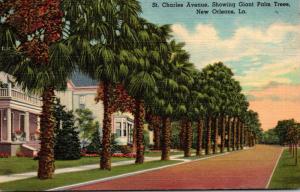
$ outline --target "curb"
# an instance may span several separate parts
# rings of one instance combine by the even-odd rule
[[[167,165],[159,167],[143,170],[119,175],[105,178],[89,181],[75,184],[59,187],[47,190],[45,191],[62,191],[69,190],[72,188],[76,187],[80,187],[88,185],[112,180],[126,177],[140,174],[153,171],[159,170],[170,167],[185,164],[195,162],[212,158],[216,157],[223,156],[230,154],[234,152],[240,152],[249,150],[253,149],[251,146],[251,148],[247,148],[242,150],[235,151],[222,153],[222,154],[213,155],[208,157],[201,158],[189,161],[184,161],[184,159],[171,159],[174,160],[180,160],[184,162],[174,163],[176,164]]]

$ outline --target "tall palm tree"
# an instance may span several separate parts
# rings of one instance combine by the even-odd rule
[[[103,91],[102,98],[104,106],[104,110],[102,147],[100,165],[100,169],[111,169],[111,150],[112,114],[114,110],[112,98],[113,98],[114,89],[117,84],[122,83],[122,78],[127,77],[129,65],[133,65],[136,61],[131,51],[137,40],[136,35],[139,24],[139,14],[141,10],[140,4],[135,0],[126,1],[126,2],[117,0],[105,1],[96,0],[94,1],[85,1],[86,3],[92,5],[85,9],[81,9],[81,6],[74,10],[74,12],[80,12],[84,17],[74,21],[80,25],[82,19],[90,21],[84,26],[88,29],[84,31],[79,29],[78,33],[80,34],[72,39],[71,44],[80,48],[73,53],[78,55],[78,62],[82,71],[95,79],[99,80],[101,86]],[[84,53],[80,51],[84,49]]]
[[[14,8],[14,14],[5,14],[6,20],[1,24],[1,43],[0,70],[5,72],[14,76],[17,83],[21,85],[24,90],[42,96],[43,104],[41,118],[41,148],[39,154],[39,161],[38,178],[45,179],[51,178],[54,172],[54,132],[53,109],[53,100],[55,95],[54,91],[65,89],[68,77],[71,75],[73,68],[70,55],[71,51],[66,42],[66,40],[61,38],[63,36],[65,23],[62,25],[62,16],[60,8],[60,3],[48,5],[47,2],[36,4],[36,2],[27,2],[28,4],[21,6],[17,3],[26,3],[21,1],[17,2],[1,2],[1,8],[3,3],[7,3],[7,8],[4,14]],[[22,9],[31,10],[39,10],[38,15],[34,14],[27,17],[21,17],[18,14],[25,10]],[[45,18],[45,10],[51,12]],[[1,9],[1,16],[3,13]]]
[[[177,110],[177,114],[180,118],[182,123],[182,130],[184,154],[185,157],[189,157],[191,155],[192,137],[193,139],[192,132],[193,134],[192,126],[193,114],[194,110],[193,106],[194,104],[191,100],[192,94],[191,90],[192,90],[194,82],[193,75],[195,68],[193,64],[189,62],[190,55],[182,48],[186,45],[183,43],[176,43],[175,41],[171,41],[170,44],[171,54],[170,63],[172,66],[173,70],[170,71],[173,73],[173,79],[177,82],[178,86],[177,90],[174,94],[177,99],[178,105]]]
[[[206,111],[206,117],[207,121],[206,130],[206,148],[205,152],[206,154],[210,154],[211,150],[211,137],[213,120],[216,122],[214,128],[214,151],[215,153],[217,149],[218,125],[218,120],[220,112],[221,99],[220,82],[218,82],[218,65],[217,63],[213,65],[209,65],[204,68],[203,69],[201,73],[201,85],[204,97],[204,104]]]
[[[203,132],[205,121],[205,111],[206,113],[204,106],[204,96],[202,92],[202,89],[200,79],[201,76],[200,71],[195,71],[193,74],[194,83],[192,87],[191,94],[191,101],[194,101],[193,108],[194,106],[194,113],[193,111],[194,116],[193,118],[197,123],[197,134],[196,155],[201,157],[202,153],[203,133]]]
[[[133,51],[136,58],[138,62],[133,66],[129,68],[130,74],[125,81],[125,85],[130,95],[134,97],[136,101],[135,110],[135,114],[136,144],[137,148],[136,155],[136,163],[139,164],[144,163],[143,131],[144,127],[145,109],[145,105],[147,101],[151,100],[157,90],[156,83],[157,85],[157,78],[161,76],[161,68],[163,64],[167,61],[168,52],[167,41],[170,35],[170,29],[169,25],[157,26],[143,19],[140,19],[141,24],[139,29],[138,34],[139,43]]]

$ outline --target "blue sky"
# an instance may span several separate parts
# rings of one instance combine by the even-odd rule
[[[143,16],[154,23],[161,24],[172,24],[173,35],[176,40],[186,43],[186,49],[191,55],[191,61],[200,69],[210,63],[221,61],[233,69],[235,74],[235,78],[240,81],[243,88],[243,92],[247,95],[250,102],[250,108],[258,112],[261,120],[263,129],[269,129],[275,127],[278,120],[294,118],[300,122],[300,8],[300,0],[279,0],[282,2],[289,2],[291,7],[285,8],[274,7],[268,8],[253,8],[244,9],[249,13],[245,15],[213,15],[205,16],[195,14],[195,10],[184,8],[152,8],[152,3],[171,2],[188,2],[183,0],[140,0],[143,10]],[[212,2],[214,0],[192,0],[189,2],[198,3]],[[235,0],[219,0],[218,2],[240,2]],[[269,0],[263,0],[267,2],[274,2]],[[245,0],[247,3],[252,1]],[[258,1],[254,0],[254,4]]]
[[[299,34],[296,30],[300,25],[300,1],[296,0],[284,0],[290,3],[290,7],[284,7],[258,8],[256,7],[244,8],[249,13],[245,15],[216,15],[210,14],[209,16],[197,15],[194,9],[184,8],[152,8],[152,3],[156,1],[159,5],[163,2],[181,2],[185,3],[188,1],[182,0],[173,1],[167,0],[140,0],[143,10],[142,16],[155,23],[160,24],[173,24],[174,36],[178,41],[183,41],[187,43],[186,49],[191,52],[191,59],[199,69],[207,64],[214,61],[210,55],[219,55],[215,61],[223,61],[232,68],[240,80],[246,90],[257,88],[270,83],[300,83],[300,77],[296,74],[300,74],[300,69],[293,64],[284,64],[294,70],[287,71],[282,69],[282,73],[275,76],[270,76],[269,80],[265,79],[260,83],[244,82],[251,80],[251,73],[255,73],[255,69],[258,70],[264,66],[274,64],[283,60],[289,59],[293,62],[298,59],[297,53],[299,53]],[[225,50],[228,54],[219,54],[222,50],[218,43],[223,44],[223,48],[226,48],[226,44],[230,46],[231,51]],[[194,0],[189,2],[200,3],[208,2],[210,6],[211,0],[206,0],[198,1]],[[211,32],[216,36],[211,36],[201,33],[201,31]],[[235,47],[231,47],[231,43],[241,43]],[[237,50],[239,49],[248,49],[249,53]],[[262,43],[263,36],[270,39]],[[208,49],[202,45],[211,43]],[[201,41],[201,38],[209,39],[212,41]],[[241,34],[248,31],[249,36]],[[275,38],[278,31],[280,39]],[[258,76],[253,76],[253,80],[257,80]],[[227,2],[240,2],[233,0]],[[252,38],[256,35],[260,36],[257,38]],[[193,42],[195,38],[198,43]],[[251,45],[253,49],[251,55]],[[187,38],[187,36],[192,37],[194,38]],[[215,48],[212,44],[216,44]],[[256,4],[257,1],[252,1]],[[242,42],[235,42],[240,40]]]

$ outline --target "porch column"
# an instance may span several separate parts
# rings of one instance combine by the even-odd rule
[[[8,90],[7,88],[8,92],[8,96],[11,97],[12,95],[11,91],[12,93],[12,86],[11,82],[8,81],[8,86],[7,84]]]
[[[12,140],[11,135],[12,131],[11,122],[11,108],[7,108],[7,113],[6,117],[7,121],[7,142],[11,142]]]
[[[37,119],[37,130],[41,131],[40,130],[40,116],[38,114]]]
[[[121,120],[121,132],[120,137],[121,137],[125,136],[123,134],[123,128],[124,130],[123,123],[123,117]]]
[[[25,113],[25,118],[24,129],[26,136],[26,138],[25,138],[27,142],[30,141],[30,131],[29,127],[30,123],[29,113],[27,110]]]

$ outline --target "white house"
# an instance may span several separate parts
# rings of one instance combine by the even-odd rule
[[[42,102],[40,97],[26,93],[17,85],[13,82],[13,78],[5,73],[0,72],[0,99],[0,153],[2,152],[9,153],[9,155],[14,156],[19,151],[20,151],[28,155],[36,155],[40,147],[39,140],[40,120],[40,116],[42,109]],[[96,103],[94,99],[97,93],[97,82],[80,73],[74,73],[73,77],[69,80],[66,91],[62,92],[57,92],[56,95],[60,99],[62,104],[65,105],[68,110],[74,110],[81,108],[88,108],[93,112],[95,120],[99,122],[101,129],[104,115],[103,102]],[[112,132],[117,136],[116,141],[121,145],[132,144],[132,135],[134,124],[134,118],[132,114],[128,113],[122,113],[118,112],[113,114],[112,125]],[[152,143],[153,133],[150,131],[150,142]]]
[[[101,128],[102,128],[103,116],[104,118],[103,102],[96,103],[95,100],[97,93],[98,82],[93,80],[79,72],[75,72],[71,79],[68,81],[67,90],[63,92],[57,92],[56,95],[61,100],[61,104],[65,105],[67,109],[75,111],[76,109],[85,108],[90,109],[93,113],[95,120],[99,122]],[[112,132],[117,135],[116,140],[120,145],[126,145],[132,142],[132,138],[130,133],[132,133],[134,123],[133,119],[134,119],[133,115],[129,113],[122,113],[118,112],[113,114],[112,127]]]
[[[7,153],[12,156],[16,155],[16,151],[21,151],[30,155],[35,155],[39,148],[39,143],[38,139],[39,133],[39,116],[41,112],[41,108],[42,104],[41,99],[37,97],[24,92],[18,86],[13,84],[13,78],[5,73],[0,72],[0,79],[1,83],[0,90],[0,152]]]

